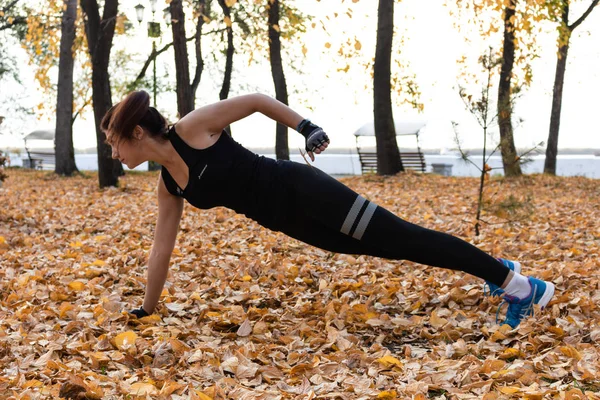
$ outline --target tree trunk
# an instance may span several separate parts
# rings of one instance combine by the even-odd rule
[[[544,173],[556,175],[556,164],[558,141],[562,103],[562,98],[569,45],[570,35],[568,31],[569,38],[565,39],[559,37],[559,47],[553,92],[551,116],[546,152],[546,156],[544,166]],[[562,21],[568,30],[568,3],[566,3],[562,15]]]
[[[232,71],[233,61],[233,57],[235,50],[233,40],[233,31],[232,26],[227,26],[227,41],[226,60],[224,78],[222,88],[219,95],[220,100],[227,99],[229,92],[230,88]],[[231,8],[226,5],[224,0],[217,0],[222,9],[225,16],[231,20]]]
[[[556,69],[553,93],[551,117],[544,169],[544,173],[556,175],[556,161],[558,150],[558,139],[560,127],[563,88],[566,69],[570,38],[573,32],[587,17],[598,4],[600,0],[593,0],[587,9],[577,21],[570,25],[568,24],[569,16],[569,1],[564,0],[561,15],[561,28],[559,31],[558,45],[559,47],[557,65]],[[563,29],[566,37],[562,37]]]
[[[271,68],[276,94],[276,99],[284,104],[288,105],[288,99],[287,86],[282,64],[280,35],[279,28],[279,0],[267,0],[268,16],[269,53],[270,57]],[[277,122],[276,133],[276,139],[275,148],[276,158],[282,160],[289,160],[288,127]]]
[[[120,161],[112,159],[110,146],[104,142],[106,138],[100,127],[100,123],[103,117],[112,105],[108,68],[118,9],[118,0],[105,0],[102,20],[100,18],[97,0],[81,0],[81,6],[87,17],[85,23],[88,46],[92,62],[92,97],[96,129],[99,176],[100,187],[114,186],[118,185],[118,176],[123,175],[123,169]]]
[[[206,0],[199,0],[198,4],[198,8],[199,14],[196,27],[195,40],[196,68],[194,76],[192,83],[192,98],[195,99],[196,92],[201,80],[201,76],[204,68],[204,63],[202,55],[201,38],[202,40],[202,30],[204,23],[204,17],[207,10]]]
[[[374,118],[377,154],[377,174],[382,175],[392,175],[404,170],[402,164],[396,138],[394,122],[392,113],[391,90],[391,58],[393,38],[393,22],[394,0],[379,0],[376,50],[374,68]]]
[[[227,32],[227,42],[226,59],[224,76],[223,81],[222,88],[219,94],[219,99],[222,100],[227,99],[229,94],[230,89],[232,72],[233,62],[233,57],[235,50],[233,40],[233,30],[231,25],[229,25],[226,30]],[[227,17],[231,22],[231,8],[227,6],[225,0],[217,0],[222,9],[225,17]],[[228,134],[231,135],[231,127],[229,124],[225,129]]]
[[[501,142],[501,150],[504,172],[507,177],[522,175],[520,164],[518,160],[514,142],[512,122],[512,95],[511,82],[514,63],[515,49],[515,32],[513,23],[515,16],[516,0],[509,0],[509,5],[505,7],[504,24],[503,52],[498,95],[498,120]]]
[[[73,110],[73,76],[74,60],[72,48],[75,36],[75,21],[77,17],[77,0],[64,0],[66,7],[63,12],[62,20],[59,65],[59,72],[57,88],[57,104],[55,138],[55,173],[62,175],[69,176],[78,171],[75,163],[72,126]]]
[[[170,8],[172,19],[172,28],[174,48],[176,73],[176,82],[177,102],[179,117],[180,119],[190,112],[194,110],[194,106],[195,100],[190,83],[189,66],[189,62],[185,32],[185,17],[182,6],[182,0],[173,0],[170,4]]]

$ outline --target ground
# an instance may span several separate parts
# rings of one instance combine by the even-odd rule
[[[142,305],[147,259],[152,242],[157,209],[155,197],[156,173],[129,174],[121,178],[119,188],[99,190],[95,173],[64,179],[49,173],[10,169],[0,195],[0,399],[74,398],[103,399],[147,398],[196,399],[417,399],[600,398],[600,274],[600,180],[533,176],[512,180],[495,178],[487,181],[488,210],[478,238],[473,231],[479,179],[408,174],[385,178],[370,176],[341,179],[350,187],[409,221],[459,236],[493,255],[521,261],[524,272],[556,283],[557,293],[547,309],[537,313],[514,330],[496,323],[496,311],[502,299],[484,297],[480,280],[463,274],[400,261],[328,253],[266,229],[226,209],[198,210],[186,205],[168,282],[155,315],[137,320],[124,312]]]

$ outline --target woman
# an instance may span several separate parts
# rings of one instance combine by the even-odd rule
[[[494,258],[458,238],[409,223],[362,197],[335,179],[314,167],[289,161],[277,161],[257,155],[244,148],[222,130],[227,126],[258,111],[279,123],[294,128],[305,137],[307,153],[314,162],[314,153],[319,154],[328,148],[329,139],[322,129],[275,99],[259,94],[239,96],[202,107],[188,114],[169,129],[165,119],[157,110],[149,106],[149,95],[142,90],[130,94],[106,114],[101,126],[112,149],[112,157],[133,168],[145,161],[151,160],[163,165],[158,184],[158,217],[154,241],[148,264],[147,286],[143,306],[131,312],[139,317],[153,313],[165,282],[183,208],[184,199],[197,208],[207,209],[217,206],[224,206],[244,214],[266,227],[328,251],[351,254],[362,254],[393,259],[404,259],[428,265],[467,272],[487,281],[492,295],[504,294],[504,299],[509,305],[505,322],[515,328],[523,317],[532,314],[534,304],[545,307],[554,294],[554,284],[521,275],[519,263]]]

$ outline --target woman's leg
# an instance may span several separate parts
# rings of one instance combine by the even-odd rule
[[[289,184],[294,197],[291,205],[295,208],[289,211],[300,215],[305,214],[313,221],[318,221],[329,229],[310,229],[310,223],[291,222],[282,231],[310,244],[314,244],[318,240],[317,246],[328,250],[353,254],[366,254],[393,259],[404,259],[432,266],[463,271],[491,282],[499,286],[503,285],[511,270],[494,258],[465,241],[447,234],[424,228],[406,221],[360,196],[349,188],[320,170],[295,162],[290,171]]]
[[[450,235],[421,227],[403,220],[359,195],[335,179],[317,169],[294,162],[289,171],[288,192],[291,196],[289,206],[293,207],[289,212],[308,216],[294,227],[288,223],[289,232],[308,243],[319,241],[318,247],[342,252],[365,254],[394,259],[404,259],[432,266],[464,271],[505,289],[504,298],[509,305],[504,322],[515,328],[523,318],[533,314],[533,305],[546,306],[554,295],[554,284],[515,273],[504,264],[468,243]],[[343,235],[353,240],[342,241]],[[321,224],[329,229],[318,229]]]

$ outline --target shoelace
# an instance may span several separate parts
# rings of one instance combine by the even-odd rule
[[[533,284],[531,302],[527,306],[524,313],[521,308],[517,314],[518,315],[510,315],[512,317],[515,319],[521,320],[521,318],[528,315],[531,310],[533,316],[533,308],[537,292],[537,286]],[[510,304],[513,304],[511,301],[507,301],[505,297],[498,307],[496,314],[496,323],[499,324],[498,320],[498,316],[502,306],[505,304],[509,304],[509,307],[507,312],[506,319],[509,317],[510,309]]]
[[[486,281],[483,286],[483,294],[485,297],[486,293],[489,293],[489,296],[492,296],[497,292],[502,289],[499,287],[492,292],[490,288],[490,286]]]

